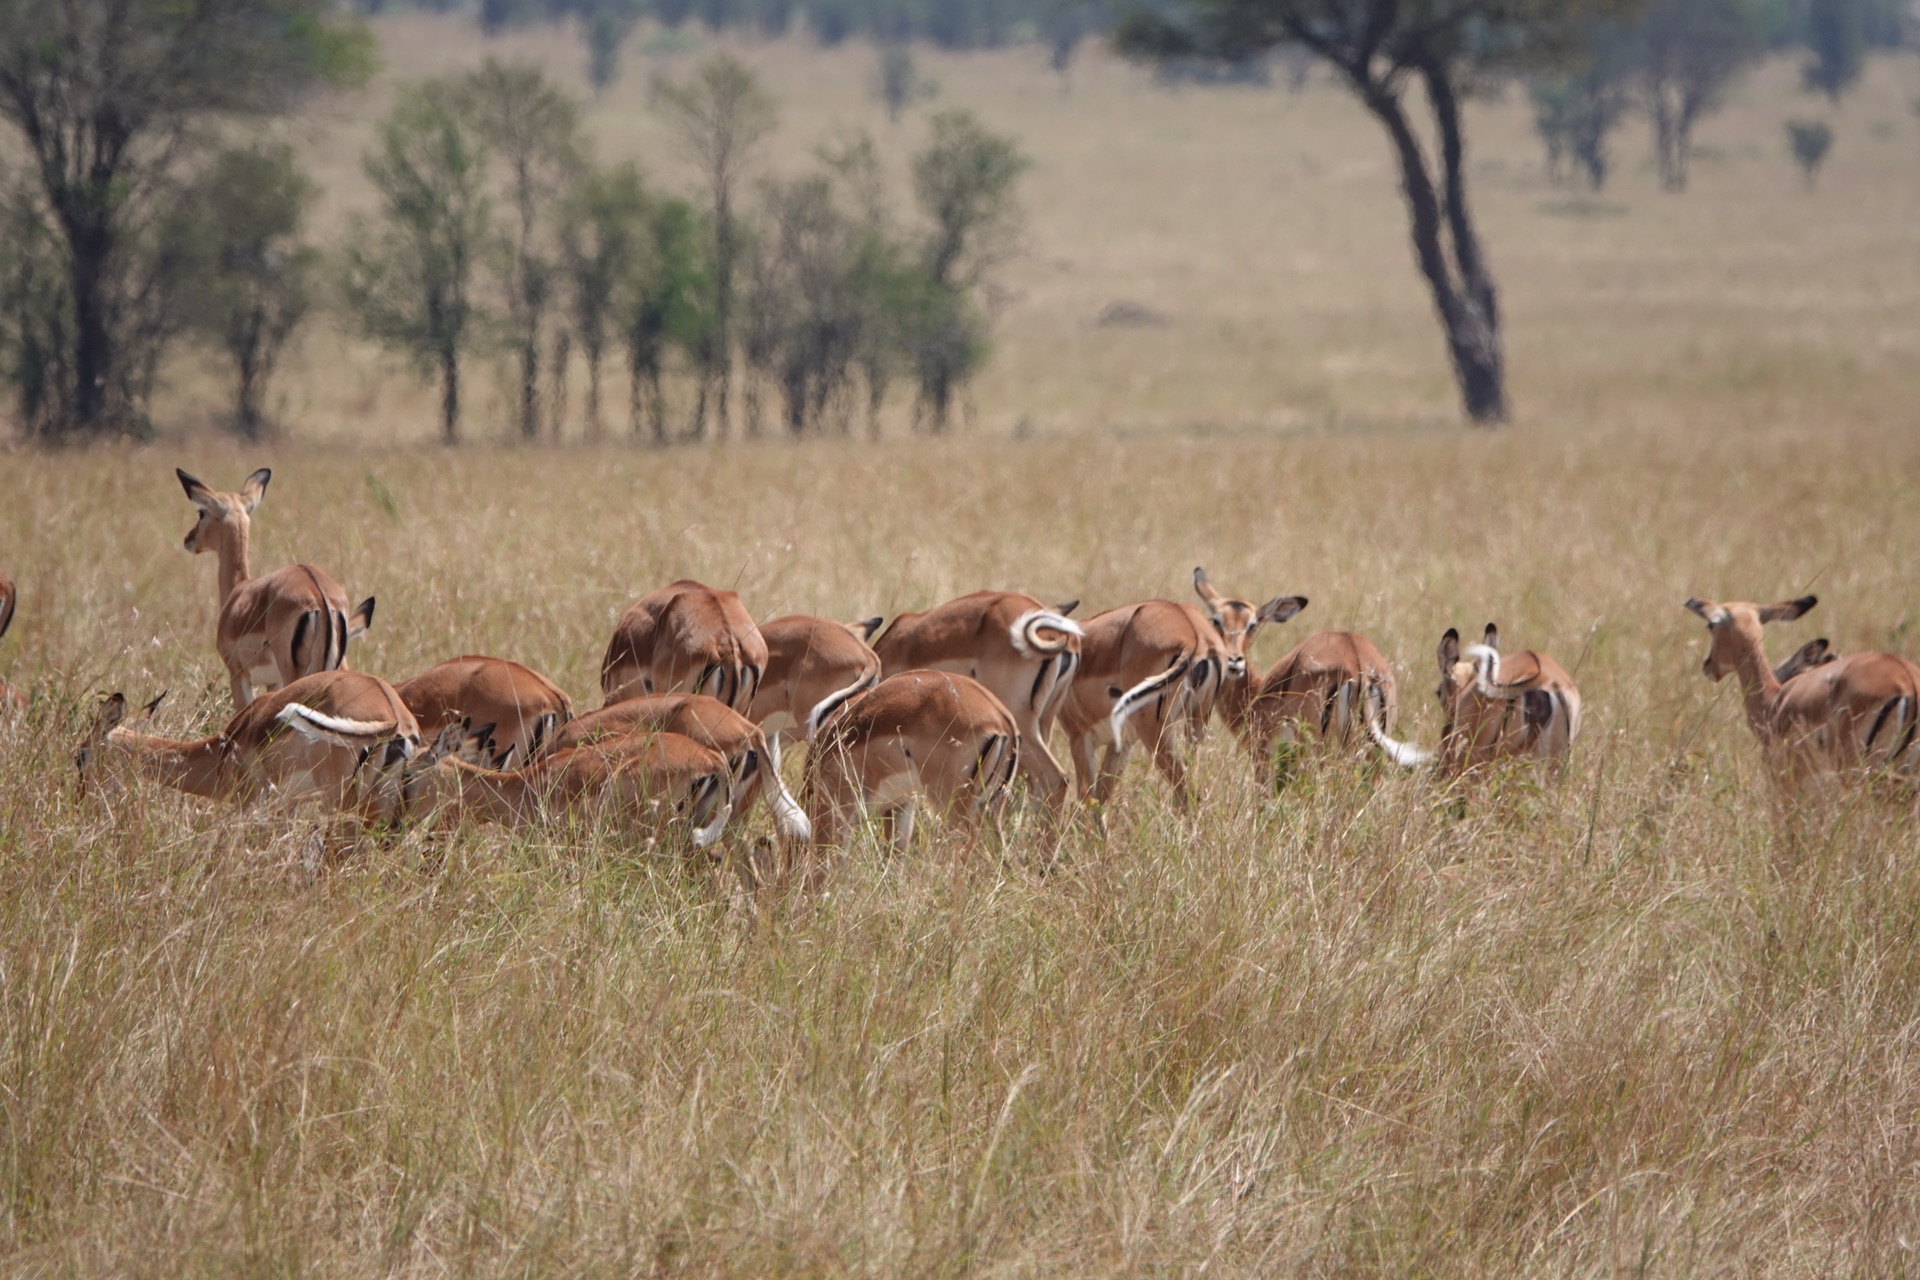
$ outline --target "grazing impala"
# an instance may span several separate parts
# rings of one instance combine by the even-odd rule
[[[518,663],[498,658],[470,655],[443,662],[395,687],[429,741],[448,726],[462,722],[494,725],[493,738],[504,754],[511,751],[521,763],[535,756],[573,716],[571,698],[546,677]]]
[[[1437,693],[1444,713],[1437,771],[1451,777],[1496,760],[1529,757],[1547,764],[1555,775],[1563,770],[1580,727],[1582,702],[1579,690],[1564,668],[1547,655],[1530,650],[1503,657],[1495,624],[1487,623],[1482,643],[1461,650],[1457,631],[1449,627],[1436,651],[1442,679]]]
[[[17,596],[15,585],[4,573],[0,573],[0,638],[4,637],[12,622]],[[4,680],[0,678],[0,714],[26,709],[27,701],[25,695]]]
[[[553,752],[516,770],[494,770],[472,765],[462,758],[463,737],[486,737],[485,728],[470,735],[462,725],[445,728],[434,744],[404,776],[402,806],[407,817],[440,810],[520,830],[556,813],[585,810],[620,819],[627,824],[658,830],[683,814],[695,848],[706,848],[719,840],[733,811],[726,801],[728,768],[721,754],[674,732],[619,738]]]
[[[390,804],[400,768],[422,747],[418,725],[390,685],[368,674],[332,670],[307,676],[249,702],[218,734],[199,740],[176,740],[138,731],[124,723],[128,703],[119,692],[104,700],[94,725],[76,757],[83,783],[100,770],[118,768],[155,779],[184,792],[213,799],[245,801],[264,794],[284,801],[320,795],[337,808],[377,810]],[[161,699],[155,698],[138,716],[148,722]]]
[[[765,673],[746,715],[768,735],[774,770],[779,770],[782,745],[806,738],[811,711],[832,695],[852,693],[871,686],[881,679],[881,661],[867,643],[883,619],[876,617],[851,624],[816,617],[798,615],[779,618],[759,627],[769,652]]]
[[[1783,682],[1764,659],[1762,628],[1770,622],[1796,620],[1816,605],[1816,596],[1767,605],[1691,599],[1685,605],[1708,624],[1712,643],[1702,671],[1712,682],[1734,673],[1742,686],[1747,720],[1782,781],[1797,781],[1809,774],[1864,766],[1912,771],[1920,766],[1920,751],[1914,747],[1920,723],[1920,667],[1903,657],[1884,653],[1852,654],[1802,669]]]
[[[272,472],[264,467],[251,474],[237,493],[215,491],[183,470],[176,469],[177,478],[201,514],[184,541],[189,553],[215,553],[218,563],[217,593],[220,601],[215,644],[229,672],[236,711],[251,702],[257,689],[279,689],[300,677],[343,667],[349,639],[364,633],[372,620],[375,599],[370,597],[350,613],[343,588],[328,574],[312,566],[296,563],[254,579],[249,566],[250,516],[264,494]]]
[[[743,714],[750,705],[768,662],[767,646],[736,593],[683,579],[646,595],[629,607],[620,619],[603,660],[601,684],[608,705],[643,694],[682,691],[710,694]]]
[[[807,757],[803,788],[807,809],[819,819],[823,844],[843,845],[860,812],[879,812],[897,849],[910,840],[916,803],[921,796],[954,816],[972,838],[982,814],[997,818],[1022,752],[1023,738],[1011,713],[986,686],[964,675],[914,669],[824,707]]]
[[[1410,767],[1431,759],[1419,749],[1389,737],[1397,709],[1397,686],[1392,670],[1375,645],[1361,633],[1332,631],[1312,634],[1276,662],[1263,676],[1251,672],[1245,681],[1230,686],[1222,698],[1224,716],[1253,753],[1264,780],[1269,774],[1275,740],[1296,741],[1308,736],[1350,747],[1363,735],[1398,765]]]
[[[727,760],[730,779],[729,802],[734,816],[743,818],[764,794],[782,839],[792,844],[803,844],[812,838],[811,823],[779,778],[768,739],[760,727],[713,697],[688,693],[667,693],[632,698],[580,716],[559,729],[548,748],[553,752],[630,737],[666,733],[679,734],[720,753]]]
[[[1067,799],[1067,776],[1048,748],[1047,738],[1078,664],[1083,630],[1066,616],[1078,601],[1049,610],[1033,597],[1019,593],[981,591],[950,601],[923,612],[898,615],[873,644],[887,677],[915,670],[955,672],[980,681],[1010,712],[1021,736],[1020,767],[1047,798],[1050,812],[1057,816]]]

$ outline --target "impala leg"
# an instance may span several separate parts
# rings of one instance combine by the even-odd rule
[[[1190,812],[1194,809],[1194,799],[1188,779],[1186,766],[1174,742],[1174,736],[1170,733],[1161,733],[1154,745],[1153,758],[1156,765],[1171,787],[1182,808]]]
[[[246,672],[242,671],[231,675],[230,685],[236,711],[243,709],[253,701],[254,694],[250,678]]]
[[[1033,717],[1026,717],[1016,723],[1022,735],[1022,749],[1019,762],[1021,770],[1041,793],[1047,804],[1049,828],[1057,825],[1065,805],[1069,787],[1067,776],[1057,760],[1052,754]]]
[[[1092,795],[1097,774],[1096,755],[1093,733],[1089,731],[1070,737],[1069,744],[1080,798],[1085,801]]]

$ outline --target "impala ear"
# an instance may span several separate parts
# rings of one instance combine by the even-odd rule
[[[263,497],[271,477],[270,468],[260,468],[250,475],[239,492],[246,510],[250,515]]]
[[[878,631],[883,621],[883,616],[875,616],[846,624],[848,630],[857,638],[864,642],[869,642]]]
[[[1497,652],[1499,648],[1499,636],[1497,626],[1492,622],[1488,622],[1484,629],[1482,645]]]
[[[1791,621],[1799,618],[1812,609],[1819,602],[1815,595],[1807,595],[1794,600],[1765,606],[1758,611],[1759,620],[1764,624],[1779,621]]]
[[[1306,608],[1309,602],[1307,598],[1300,596],[1285,596],[1272,599],[1260,607],[1257,614],[1258,621],[1262,623],[1285,623]]]
[[[442,727],[426,754],[426,763],[435,763],[446,756],[457,752],[467,735],[467,721],[463,718],[460,722],[448,724]]]
[[[1063,617],[1069,617],[1078,606],[1080,601],[1076,599],[1065,603],[1054,606],[1054,612]]]
[[[215,503],[212,491],[200,480],[180,468],[176,468],[176,474],[187,496],[196,505],[204,510]]]
[[[1212,586],[1203,567],[1196,567],[1193,576],[1194,590],[1203,601],[1216,608],[1223,602],[1223,597]]]
[[[1460,649],[1458,630],[1450,627],[1443,635],[1437,649],[1437,661],[1443,677],[1449,674],[1454,666],[1459,661]]]
[[[164,690],[143,707],[142,718],[148,720],[153,718],[158,708],[171,690]]]
[[[348,640],[361,639],[370,629],[375,613],[375,597],[370,596],[348,615]]]
[[[1684,603],[1686,608],[1697,615],[1711,627],[1719,624],[1727,616],[1725,610],[1715,602],[1698,598],[1691,598]]]

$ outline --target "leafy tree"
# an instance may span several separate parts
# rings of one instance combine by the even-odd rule
[[[618,78],[620,54],[624,43],[636,25],[639,17],[639,9],[633,0],[588,0],[581,19],[582,29],[589,53],[588,77],[596,93],[603,93]]]
[[[703,64],[686,82],[663,84],[659,96],[661,107],[676,131],[683,151],[705,178],[711,236],[712,308],[707,350],[702,353],[704,375],[695,423],[696,434],[704,433],[709,392],[715,393],[717,434],[724,439],[729,427],[735,339],[733,319],[742,230],[736,208],[740,188],[758,148],[778,123],[776,106],[749,68],[724,53]]]
[[[1824,93],[1836,105],[1841,96],[1858,81],[1863,69],[1866,50],[1867,0],[1809,0],[1805,36],[1809,57],[1803,69],[1804,82],[1808,90]]]
[[[20,425],[29,436],[53,435],[67,420],[67,402],[71,395],[72,309],[62,245],[43,213],[35,188],[22,184],[7,191],[0,212],[0,351],[4,351],[4,379],[16,392]]]
[[[580,167],[582,148],[578,108],[572,99],[551,84],[539,69],[529,65],[507,66],[490,58],[459,83],[459,105],[479,140],[499,163],[511,223],[506,242],[505,284],[507,329],[520,374],[520,429],[525,440],[536,440],[540,433],[538,397],[542,340],[556,275],[555,207]]]
[[[477,270],[496,238],[487,181],[487,155],[448,81],[432,81],[408,87],[380,128],[378,144],[363,164],[382,200],[382,219],[376,223],[357,217],[348,230],[344,291],[349,308],[364,335],[407,357],[423,374],[437,373],[441,386],[442,438],[451,445],[460,439],[460,358],[476,345],[488,318],[474,300]]]
[[[235,426],[246,439],[257,440],[264,430],[263,398],[280,356],[312,311],[320,254],[304,238],[305,223],[319,190],[297,166],[285,145],[236,148],[220,153],[198,185],[192,207],[198,219],[207,260],[194,310],[194,322],[232,361],[235,377]]]
[[[1823,121],[1795,119],[1787,122],[1785,126],[1790,151],[1801,169],[1806,186],[1810,191],[1815,183],[1818,171],[1830,151],[1833,139],[1832,128]]]
[[[601,436],[602,370],[604,357],[617,318],[616,305],[620,291],[638,269],[642,254],[649,251],[649,212],[652,201],[635,166],[629,163],[609,169],[594,168],[586,171],[565,200],[561,214],[561,259],[568,290],[572,331],[578,337],[588,368],[586,436],[596,440]]]
[[[1126,53],[1161,60],[1199,54],[1230,62],[1293,40],[1328,62],[1388,135],[1399,171],[1416,259],[1442,324],[1468,416],[1477,423],[1499,423],[1508,413],[1498,292],[1468,201],[1462,97],[1477,84],[1508,69],[1561,61],[1579,50],[1593,22],[1627,8],[1633,0],[1172,0],[1162,12],[1136,11],[1123,23],[1116,40]],[[1424,96],[1431,142],[1424,140],[1408,90],[1416,85]]]
[[[946,430],[953,394],[984,352],[984,320],[973,300],[973,292],[1012,251],[1022,223],[1014,186],[1029,164],[1012,140],[990,133],[969,111],[953,110],[933,116],[930,143],[911,162],[916,201],[930,225],[920,259],[931,292],[946,298],[919,297],[912,304],[921,351],[941,348],[939,359],[917,359],[923,408],[935,433]]]
[[[692,206],[681,199],[655,197],[642,204],[640,248],[618,281],[614,297],[615,316],[627,355],[630,391],[630,424],[636,439],[642,434],[643,416],[657,445],[669,442],[663,375],[668,354],[677,349],[702,362],[712,349],[712,274],[707,252],[712,240]]]
[[[1590,187],[1597,192],[1603,187],[1609,171],[1608,139],[1626,115],[1630,102],[1627,35],[1611,25],[1594,33],[1591,50],[1583,65],[1569,73],[1533,79],[1528,89],[1535,109],[1536,128],[1549,148],[1549,177],[1557,179],[1561,158],[1570,158],[1585,174]]]
[[[1720,107],[1727,87],[1762,53],[1761,27],[1751,0],[1652,0],[1633,33],[1632,73],[1640,97],[1654,124],[1657,164],[1664,189],[1682,191],[1688,181],[1693,128],[1701,118]]]
[[[908,107],[917,101],[933,97],[938,91],[936,84],[920,75],[909,50],[904,44],[886,43],[879,48],[874,91],[887,108],[890,121],[897,124]]]
[[[0,117],[15,131],[63,264],[70,322],[61,336],[68,350],[46,367],[64,380],[48,401],[59,409],[50,430],[104,432],[136,426],[139,385],[158,355],[132,346],[168,328],[155,322],[166,265],[150,255],[169,253],[155,229],[169,214],[168,195],[212,124],[282,113],[322,85],[362,79],[371,67],[371,37],[331,0],[17,0],[0,0]]]

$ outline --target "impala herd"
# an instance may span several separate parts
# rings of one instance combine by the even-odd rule
[[[1581,730],[1582,697],[1570,673],[1543,652],[1502,653],[1495,626],[1466,648],[1449,628],[1437,648],[1444,729],[1434,753],[1392,738],[1397,682],[1377,647],[1357,632],[1314,633],[1263,673],[1249,669],[1247,651],[1260,628],[1293,619],[1309,602],[1287,595],[1257,605],[1222,594],[1196,569],[1196,605],[1153,599],[1073,621],[1077,601],[1050,606],[1027,594],[983,590],[921,612],[849,623],[796,615],[757,625],[737,594],[684,579],[640,598],[620,618],[601,664],[602,708],[577,715],[567,692],[525,665],[495,657],[456,657],[397,685],[346,668],[348,645],[372,624],[373,598],[352,609],[335,579],[307,564],[251,576],[249,522],[272,476],[261,468],[235,492],[215,491],[182,470],[176,474],[199,514],[184,545],[218,559],[216,647],[229,672],[236,713],[217,735],[191,742],[146,731],[160,698],[131,715],[123,694],[105,699],[76,758],[84,786],[109,773],[139,773],[191,794],[224,800],[319,798],[335,809],[388,825],[437,814],[520,826],[581,808],[654,832],[677,830],[704,849],[763,800],[770,810],[784,869],[809,845],[843,846],[862,815],[879,818],[896,847],[910,838],[916,807],[924,802],[970,831],[1000,815],[1016,772],[1041,799],[1049,828],[1069,812],[1069,778],[1049,746],[1056,722],[1064,729],[1080,798],[1102,806],[1111,799],[1133,745],[1144,749],[1183,806],[1195,803],[1181,740],[1198,740],[1217,711],[1270,781],[1276,743],[1322,741],[1457,778],[1500,760],[1530,760],[1557,776]],[[1920,759],[1920,666],[1890,653],[1834,655],[1817,639],[1776,669],[1764,661],[1762,626],[1799,617],[1816,604],[1809,596],[1775,605],[1688,600],[1711,634],[1705,676],[1739,678],[1748,721],[1782,782],[1863,768],[1914,775]],[[807,744],[799,798],[781,780],[782,747]],[[0,637],[14,616],[14,584],[0,574]],[[25,706],[22,694],[0,681],[0,711]]]

